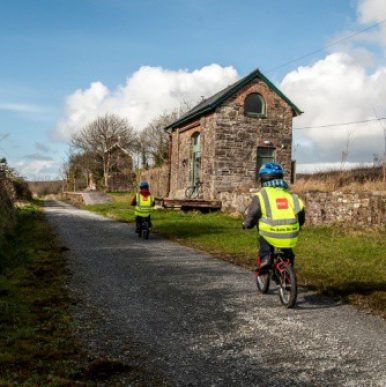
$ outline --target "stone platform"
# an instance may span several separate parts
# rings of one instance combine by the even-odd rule
[[[222,201],[212,200],[188,199],[162,199],[161,203],[164,208],[170,208],[186,210],[220,210],[222,206]]]

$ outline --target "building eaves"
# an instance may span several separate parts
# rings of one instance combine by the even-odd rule
[[[256,69],[245,77],[201,102],[177,120],[165,128],[165,130],[172,129],[172,130],[196,118],[212,111],[219,106],[219,105],[238,91],[255,78],[259,78],[267,84],[269,88],[285,101],[287,102],[292,109],[295,116],[302,114],[302,111],[287,97],[266,77],[257,69]]]

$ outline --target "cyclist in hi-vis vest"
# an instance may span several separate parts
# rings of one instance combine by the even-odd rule
[[[259,242],[260,270],[266,267],[270,264],[269,259],[275,247],[280,248],[289,259],[293,262],[295,257],[292,248],[296,245],[300,228],[305,223],[305,214],[304,205],[301,199],[295,194],[288,193],[288,185],[283,179],[284,174],[281,165],[274,163],[266,163],[259,169],[259,176],[262,188],[258,193],[254,195],[251,205],[248,209],[245,222],[243,224],[243,228],[252,228],[257,224],[259,233]]]
[[[150,193],[149,189],[149,185],[146,181],[142,181],[139,186],[139,191],[132,200],[131,205],[135,206],[136,226],[136,232],[138,233],[141,228],[143,218],[148,218],[149,222],[149,227],[151,227],[151,219],[150,215],[151,215],[152,208],[155,204],[154,197]]]

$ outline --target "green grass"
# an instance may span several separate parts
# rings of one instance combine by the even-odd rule
[[[35,201],[21,206],[17,209],[17,225],[13,237],[9,237],[6,245],[0,251],[0,386],[20,385],[25,386],[83,386],[96,385],[102,380],[107,386],[111,377],[118,373],[124,373],[128,381],[140,385],[159,386],[165,384],[157,377],[138,366],[137,354],[133,354],[133,360],[128,355],[123,363],[121,359],[89,357],[93,354],[85,354],[76,337],[76,331],[74,323],[69,312],[69,305],[75,301],[69,298],[65,286],[68,276],[63,252],[66,248],[59,245],[56,237],[44,218],[40,208],[40,202]]]
[[[31,203],[17,209],[17,224],[14,237],[10,239],[8,245],[3,252],[8,259],[4,261],[0,275],[0,385],[62,385],[73,379],[79,371],[79,359],[71,328],[72,323],[67,308],[69,301],[67,294],[63,291],[65,264],[50,228],[45,223],[37,206]]]
[[[358,230],[348,226],[307,226],[303,228],[296,250],[296,265],[299,281],[303,285],[334,297],[339,297],[344,300],[375,312],[386,317],[386,229]],[[153,215],[153,231],[165,237],[205,251],[248,268],[252,269],[255,261],[257,245],[257,230],[242,231],[240,227],[242,220],[219,212],[204,214],[193,212],[186,213],[173,210],[154,210]],[[126,222],[134,222],[134,210],[129,206],[131,195],[125,194],[112,194],[114,202],[110,204],[84,207],[89,210]]]

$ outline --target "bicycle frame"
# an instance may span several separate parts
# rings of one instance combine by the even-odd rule
[[[297,296],[297,284],[296,275],[293,269],[293,263],[291,258],[285,257],[283,251],[275,251],[270,256],[270,261],[268,267],[263,271],[260,270],[260,266],[261,260],[259,256],[257,257],[256,282],[259,291],[264,294],[268,293],[270,281],[273,280],[279,287],[279,296],[281,301],[287,308],[291,308],[295,305]]]
[[[289,258],[284,258],[279,252],[274,258],[274,266],[276,270],[280,273],[284,273],[283,272],[287,266],[292,266],[292,264]]]
[[[270,265],[268,268],[269,271],[273,271],[275,269],[281,274],[283,271],[285,267],[292,266],[292,264],[289,258],[284,257],[282,252],[280,251],[275,251],[275,252],[271,254],[269,259],[270,261]],[[260,273],[260,266],[261,260],[259,254],[257,257],[256,264],[257,269],[258,267],[257,275],[261,274]]]

